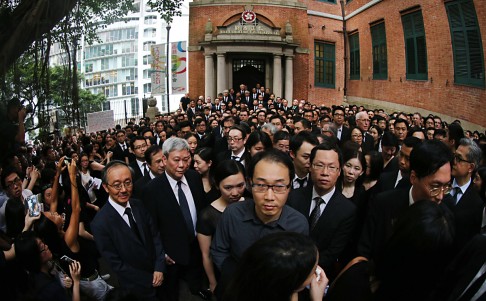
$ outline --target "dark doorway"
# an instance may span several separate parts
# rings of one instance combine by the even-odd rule
[[[240,90],[239,86],[243,83],[246,84],[249,90],[250,91],[258,83],[263,86],[265,85],[265,59],[233,59],[233,87],[236,92]]]

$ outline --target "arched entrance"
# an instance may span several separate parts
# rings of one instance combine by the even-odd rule
[[[257,82],[263,86],[265,85],[265,59],[234,59],[232,64],[233,68],[233,87],[235,91],[239,91],[239,85],[243,83],[246,84],[248,89],[256,87]]]

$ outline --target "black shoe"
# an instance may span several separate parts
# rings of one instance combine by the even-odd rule
[[[198,296],[204,300],[210,300],[212,295],[211,291],[209,290],[204,290],[202,289],[197,292],[192,294]]]

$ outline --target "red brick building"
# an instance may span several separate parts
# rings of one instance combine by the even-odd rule
[[[232,88],[239,90],[239,84],[244,83],[251,87],[258,83],[270,88],[276,95],[289,99],[307,99],[315,103],[327,105],[345,102],[400,111],[438,114],[446,121],[461,119],[464,127],[484,129],[486,125],[485,52],[482,45],[486,38],[486,0],[354,0],[350,1],[328,0],[281,0],[238,1],[232,0],[195,0],[190,5],[189,44],[189,87],[192,95],[204,95],[214,97],[225,89]]]

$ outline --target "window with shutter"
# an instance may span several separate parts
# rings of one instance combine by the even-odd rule
[[[315,50],[314,54],[315,66],[315,86],[331,88],[335,88],[335,45],[330,43],[315,42]]]
[[[481,87],[485,87],[485,76],[483,52],[480,32],[473,0],[458,0],[446,3],[446,7],[449,20],[453,50],[454,68],[454,79],[455,83]]]
[[[359,33],[356,33],[349,36],[350,54],[350,78],[351,80],[360,79],[360,59],[359,38]]]
[[[422,12],[419,10],[402,16],[402,22],[404,34],[406,55],[406,78],[414,80],[427,80],[428,76],[427,71],[427,57],[425,33]]]
[[[387,70],[387,47],[386,42],[385,23],[383,22],[378,24],[371,27],[372,43],[373,68],[373,79],[388,79]]]

